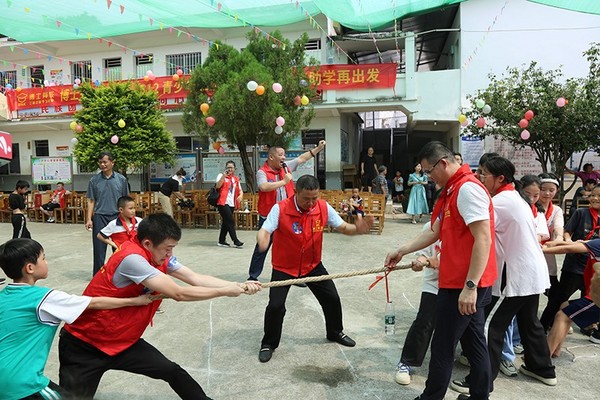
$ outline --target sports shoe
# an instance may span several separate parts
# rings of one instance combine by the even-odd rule
[[[516,367],[513,362],[512,362],[508,360],[501,360],[499,370],[505,375],[509,377],[514,377],[518,375],[518,373]]]
[[[567,333],[569,334],[573,334],[574,331],[572,326],[570,326]]]
[[[468,359],[464,354],[465,353],[461,353],[458,359],[459,363],[467,367],[470,367],[470,363]]]
[[[268,362],[271,358],[272,356],[273,350],[271,347],[267,346],[262,346],[259,352],[259,361],[263,363],[264,363]]]
[[[457,380],[452,380],[450,384],[450,388],[458,393],[469,394],[469,384],[464,377],[462,380],[456,379]]]
[[[520,372],[525,375],[533,378],[538,380],[543,383],[549,386],[554,386],[558,383],[556,377],[543,377],[527,369],[525,364],[522,364],[519,369]]]
[[[458,395],[457,400],[469,400],[470,398],[470,396],[466,394],[459,394],[459,397]]]
[[[589,338],[589,341],[593,343],[600,344],[600,331],[597,329],[595,329],[592,333]]]
[[[355,341],[345,334],[345,333],[341,332],[340,333],[334,336],[327,336],[328,340],[336,342],[344,346],[350,347],[354,347],[356,345]]]
[[[518,344],[514,346],[513,345],[513,350],[515,354],[523,354],[524,350],[524,346],[523,348],[522,344]]]
[[[5,283],[6,282],[6,278],[0,278],[0,285]]]
[[[163,314],[165,311],[159,307],[156,311],[155,314]]]
[[[55,221],[54,217],[49,217],[51,218],[48,218],[47,222],[50,223],[54,223]]]
[[[411,376],[412,371],[411,367],[403,363],[399,363],[397,371],[395,375],[395,380],[398,384],[403,385],[408,385],[411,383],[411,379],[410,374]]]
[[[226,247],[230,248],[232,246],[229,243],[225,242],[218,242],[218,244],[217,245],[221,247]]]
[[[237,248],[242,248],[244,245],[244,243],[240,241],[239,241],[235,243],[234,242],[234,247]]]

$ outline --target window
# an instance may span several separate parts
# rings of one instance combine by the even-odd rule
[[[91,71],[92,64],[90,60],[83,61],[76,61],[71,64],[71,82],[74,83],[76,79],[80,79],[81,82],[88,82],[92,81],[92,69]]]
[[[38,87],[43,86],[45,80],[44,75],[43,65],[39,65],[37,66],[33,66],[29,68],[29,70],[31,81],[31,87]]]
[[[12,143],[12,151],[13,157],[11,161],[7,164],[0,167],[0,175],[19,174],[21,173],[20,164],[20,160],[19,143]]]
[[[305,45],[305,51],[314,50],[320,50],[321,48],[321,39],[309,39]]]
[[[182,69],[185,74],[191,74],[196,66],[201,65],[201,52],[193,52],[195,53],[190,53],[171,55],[166,55],[167,71],[167,75],[172,75],[176,73],[178,69]]]
[[[104,81],[113,81],[122,79],[122,61],[120,57],[115,58],[103,59],[104,77]]]
[[[11,84],[13,88],[13,89],[17,87],[16,72],[16,71],[12,70],[14,71],[0,71],[0,86],[5,88],[7,84]]]
[[[143,78],[146,74],[147,71],[152,70],[153,64],[153,54],[147,55],[142,54],[135,56],[136,76],[138,78]]]
[[[34,154],[39,157],[42,156],[49,156],[49,147],[48,140],[35,140],[34,143]]]

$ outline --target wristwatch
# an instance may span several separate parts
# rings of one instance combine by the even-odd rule
[[[473,290],[477,288],[477,284],[472,280],[468,280],[465,282],[465,286],[469,289]]]

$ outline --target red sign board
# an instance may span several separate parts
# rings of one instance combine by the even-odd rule
[[[356,65],[344,64],[322,65],[318,68],[307,68],[307,73],[311,84],[316,86],[316,90],[347,90],[379,88],[393,88],[395,85],[397,64],[393,63],[387,63],[385,64],[362,64]]]
[[[0,159],[11,160],[12,160],[13,155],[12,150],[12,138],[10,134],[5,132],[0,131]]]
[[[41,114],[47,114],[74,113],[80,103],[80,99],[81,95],[79,91],[73,89],[73,85],[63,85],[59,86],[49,86],[41,88],[30,88],[6,92],[9,110],[11,111],[33,109],[41,109]],[[184,89],[181,83],[181,79],[185,79],[185,76],[178,81],[174,81],[171,75],[167,77],[156,77],[154,81],[146,81],[142,79],[136,80],[140,84],[148,87],[158,92],[158,97],[162,108],[172,108],[183,102],[187,96],[188,92]]]

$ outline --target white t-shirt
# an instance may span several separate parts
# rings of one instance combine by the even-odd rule
[[[40,304],[37,310],[38,318],[40,322],[49,325],[58,325],[63,321],[68,324],[72,323],[86,310],[92,298],[88,296],[81,296],[73,295],[57,290],[51,290]]]
[[[466,225],[479,221],[489,220],[490,218],[488,209],[490,204],[489,196],[486,190],[482,187],[473,182],[466,182],[460,187],[457,202],[458,210]]]
[[[552,213],[547,221],[548,228],[551,233],[551,240],[555,239],[554,238],[554,233],[556,228],[564,228],[564,217],[563,210],[559,207],[554,205]],[[544,254],[548,267],[549,275],[553,276],[557,276],[558,270],[557,262],[555,254]]]
[[[493,286],[492,292],[495,297],[503,294],[507,297],[525,296],[543,293],[550,285],[546,262],[540,245],[537,239],[536,227],[531,208],[521,197],[517,191],[503,191],[492,198],[495,216],[496,250],[498,273],[498,278]],[[506,286],[501,294],[502,271],[506,266]]]
[[[437,268],[424,267],[422,273],[423,273],[422,278],[423,283],[422,286],[422,292],[427,292],[432,294],[437,295],[439,287],[439,272]],[[417,257],[421,255],[429,258],[437,256],[439,259],[439,254],[441,247],[441,242],[438,240],[429,246],[415,253]],[[422,231],[426,231],[431,228],[431,222],[429,221],[423,226]]]

